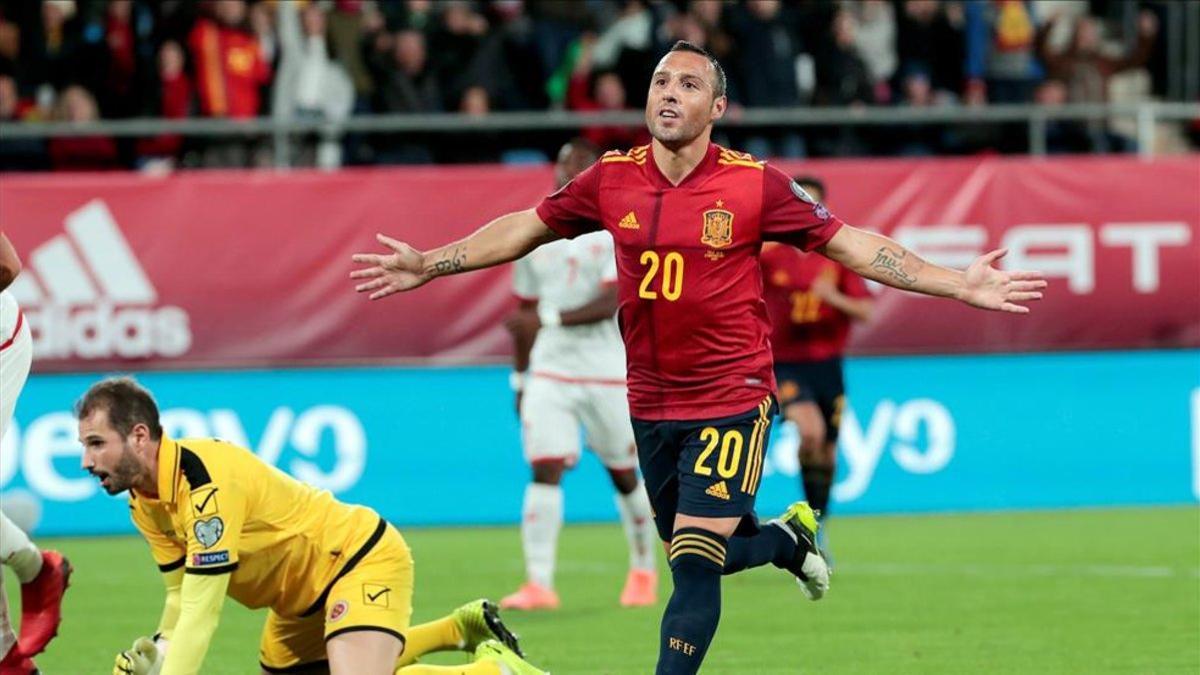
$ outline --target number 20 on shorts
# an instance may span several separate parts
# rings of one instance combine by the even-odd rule
[[[684,268],[684,257],[679,253],[674,251],[668,252],[663,256],[652,250],[644,250],[640,257],[640,263],[648,268],[639,287],[639,298],[653,300],[659,299],[659,291],[653,287],[661,286],[661,296],[668,301],[677,301],[682,291]],[[657,280],[661,269],[661,283]]]
[[[743,434],[737,429],[728,430],[723,435],[716,427],[705,427],[700,434],[700,440],[706,443],[706,447],[700,452],[693,469],[696,475],[705,476],[712,476],[713,469],[707,462],[719,445],[720,449],[716,465],[716,471],[721,478],[728,479],[735,477],[740,467],[741,457],[744,444]]]

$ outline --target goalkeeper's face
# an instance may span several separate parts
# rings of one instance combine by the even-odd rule
[[[135,487],[155,489],[155,481],[144,459],[148,441],[145,424],[135,425],[130,434],[123,436],[109,424],[106,410],[98,409],[79,421],[79,438],[84,447],[82,467],[99,480],[101,485],[109,495],[114,495]]]

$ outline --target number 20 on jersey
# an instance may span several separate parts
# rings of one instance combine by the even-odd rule
[[[640,262],[646,269],[640,285],[638,294],[641,299],[656,300],[660,297],[671,302],[678,300],[682,292],[684,269],[684,258],[679,252],[671,251],[660,257],[658,252],[651,250],[644,250],[640,257]]]

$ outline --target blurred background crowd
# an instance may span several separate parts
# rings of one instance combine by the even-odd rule
[[[705,46],[721,60],[729,75],[730,116],[735,119],[747,109],[822,106],[932,107],[1022,103],[1040,105],[1169,99],[1166,52],[1159,34],[1165,15],[1163,2],[1127,0],[746,0],[738,3],[715,0],[293,0],[0,0],[0,125],[24,121],[207,117],[336,120],[363,114],[454,112],[479,118],[498,111],[639,109],[644,103],[649,74],[663,50],[680,38]],[[924,155],[1027,151],[1020,125],[896,125],[895,127],[724,128],[720,140],[760,156]],[[164,135],[138,138],[82,137],[0,141],[0,168],[9,170],[138,168],[154,161],[174,166],[251,166],[272,164],[270,143],[250,138],[221,140]],[[350,134],[333,142],[298,142],[294,164],[541,161],[565,134],[472,134],[469,141],[438,133]],[[1050,122],[1046,132],[1050,152],[1116,152],[1133,150],[1132,133],[1106,121]],[[621,148],[648,141],[643,128],[596,126],[581,131],[601,148]],[[1196,124],[1180,128],[1179,143],[1196,142]]]

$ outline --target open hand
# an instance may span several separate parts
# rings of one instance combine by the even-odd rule
[[[1007,249],[997,249],[975,259],[965,272],[965,286],[959,299],[970,305],[985,309],[1017,313],[1029,313],[1029,307],[1018,303],[1040,300],[1043,296],[1042,290],[1048,285],[1040,272],[1020,271],[1003,271],[991,266],[1007,254]]]
[[[369,300],[377,300],[396,293],[414,289],[426,283],[430,278],[424,274],[424,255],[407,244],[378,233],[376,239],[392,252],[385,254],[358,253],[351,256],[354,262],[368,266],[350,272],[350,278],[368,280],[355,286],[356,293],[371,292]]]

